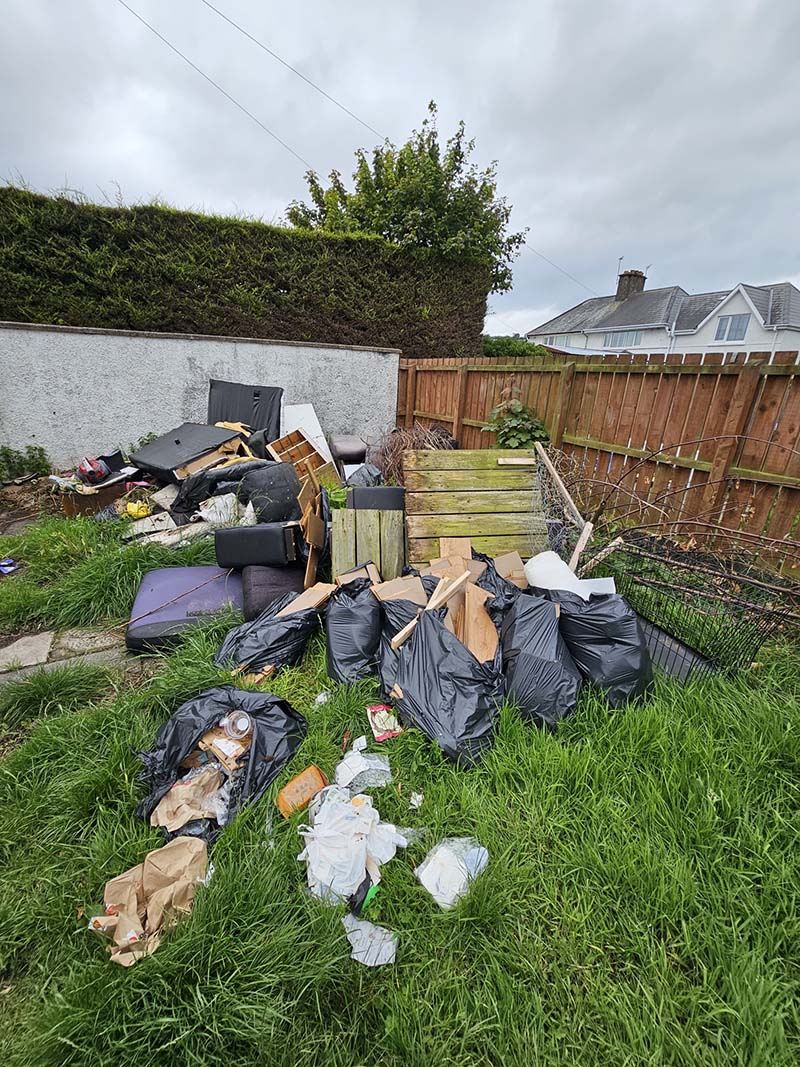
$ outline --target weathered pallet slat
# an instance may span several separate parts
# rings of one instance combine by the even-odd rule
[[[460,450],[451,452],[427,450],[406,452],[404,459],[408,544],[410,558],[417,563],[440,556],[439,537],[469,537],[476,548],[496,555],[515,550],[525,557],[548,546],[537,475],[535,452],[522,450]],[[521,458],[533,460],[529,465],[498,465],[498,459],[517,460]]]
[[[444,511],[463,513],[481,513],[530,512],[533,505],[532,490],[528,488],[521,490],[496,491],[488,490],[448,491],[436,491],[408,493],[406,499],[406,505],[410,513],[421,514],[439,514]]]
[[[333,509],[332,514],[332,573],[334,577],[371,560],[378,568],[384,580],[390,580],[400,575],[405,562],[405,534],[402,511],[374,511],[355,509]]]

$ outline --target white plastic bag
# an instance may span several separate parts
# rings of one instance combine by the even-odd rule
[[[414,873],[422,884],[443,909],[449,909],[468,892],[469,884],[481,873],[488,863],[488,850],[473,838],[446,838],[432,849]]]

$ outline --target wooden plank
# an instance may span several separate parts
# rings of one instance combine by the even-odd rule
[[[560,373],[557,394],[555,419],[551,433],[551,440],[553,447],[560,449],[566,423],[567,413],[569,409],[575,375],[575,363],[571,362],[564,365]]]
[[[407,493],[421,492],[454,491],[494,491],[531,489],[534,481],[534,471],[529,468],[493,468],[495,469],[456,471],[408,471],[404,478]]]
[[[452,431],[453,436],[458,440],[461,436],[462,422],[464,417],[466,401],[468,372],[465,366],[457,367],[455,407],[455,412],[453,420]]]
[[[409,470],[479,470],[492,469],[497,466],[497,460],[503,458],[520,458],[525,455],[536,457],[532,450],[512,449],[481,449],[479,450],[410,450],[404,454],[404,469]]]
[[[407,515],[406,521],[409,538],[432,537],[471,537],[499,535],[503,534],[526,535],[531,525],[531,514],[527,512],[489,515],[485,514],[465,514]]]
[[[390,580],[399,576],[405,563],[405,538],[404,515],[402,511],[378,511],[380,535],[380,571],[384,580]]]
[[[331,550],[332,558],[332,572],[334,576],[353,569],[356,565],[356,518],[357,511],[343,508],[338,508],[331,511],[332,525]]]
[[[309,587],[289,604],[276,614],[275,618],[286,616],[308,608],[316,608],[322,606],[336,589],[337,585],[330,583],[317,583]]]
[[[359,509],[354,511],[356,517],[356,548],[357,564],[365,563],[370,560],[376,563],[381,571],[380,560],[380,512],[376,511]]]
[[[759,364],[747,364],[741,369],[726,421],[724,433],[735,435],[744,433],[752,412],[752,407],[760,385]],[[738,448],[739,440],[734,436],[723,440],[718,443],[711,468],[708,485],[703,496],[701,511],[709,512],[721,505],[724,498],[726,486],[724,480],[728,475]]]
[[[497,458],[497,466],[524,467],[536,467],[537,461],[534,457],[523,457]]]
[[[525,490],[499,491],[475,490],[446,492],[432,492],[408,493],[406,499],[406,509],[409,514],[429,514],[461,512],[497,514],[507,512],[520,512],[533,510],[533,486]]]
[[[469,537],[440,537],[440,556],[450,559],[456,557],[462,558],[468,561],[472,556],[472,549]]]
[[[530,537],[523,535],[510,535],[505,534],[485,536],[475,535],[471,537],[473,548],[478,551],[494,557],[508,552],[517,551],[523,559],[530,558],[531,552]],[[438,538],[409,538],[408,547],[408,558],[411,563],[427,563],[438,556]],[[546,546],[534,546],[536,551],[543,550]]]
[[[650,456],[652,450],[646,449],[626,447],[614,443],[597,440],[591,438],[564,434],[564,442],[582,447],[586,447],[609,453],[615,452],[624,455],[643,459]],[[666,452],[660,452],[653,460],[658,462],[688,469],[707,471],[711,470],[711,463],[707,461],[696,460]]]
[[[417,366],[412,362],[407,369],[405,403],[405,428],[412,428],[414,419],[414,410],[416,406],[416,386]]]

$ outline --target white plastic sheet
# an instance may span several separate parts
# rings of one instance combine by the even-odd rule
[[[415,875],[443,909],[449,909],[468,892],[469,884],[481,873],[488,863],[488,850],[473,838],[446,838],[434,847],[415,871]]]
[[[572,591],[586,600],[594,593],[615,593],[616,589],[613,577],[588,579],[579,579],[564,561],[554,551],[545,551],[530,558],[524,567],[525,577],[529,585],[543,589]]]
[[[351,947],[351,958],[367,966],[374,967],[390,964],[395,961],[397,946],[397,935],[392,931],[356,917],[348,913],[342,919]]]

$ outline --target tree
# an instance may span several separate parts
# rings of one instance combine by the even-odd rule
[[[467,140],[463,120],[442,150],[437,127],[437,106],[431,102],[420,130],[415,130],[408,142],[398,148],[388,140],[373,150],[371,163],[363,149],[357,150],[353,192],[346,190],[340,171],[331,171],[329,188],[325,188],[313,170],[306,174],[311,204],[293,200],[287,212],[289,222],[296,227],[341,233],[378,234],[397,245],[433,248],[446,258],[465,256],[483,260],[491,266],[492,292],[501,292],[512,288],[511,264],[525,238],[525,233],[508,233],[511,208],[504,197],[497,196],[496,161],[482,171],[469,157],[474,150],[474,139]]]

